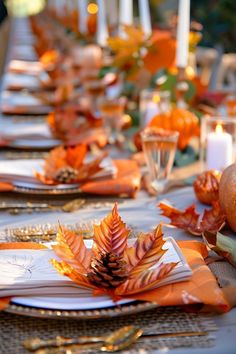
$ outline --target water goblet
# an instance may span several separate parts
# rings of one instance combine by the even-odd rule
[[[108,139],[110,144],[114,144],[120,137],[120,133],[122,122],[122,117],[124,113],[124,109],[126,101],[124,97],[112,98],[107,97],[103,96],[99,101],[99,105],[98,103],[100,113],[102,118],[103,119],[105,128],[107,131],[109,139]]]
[[[151,180],[151,185],[157,194],[163,192],[170,176],[174,160],[179,134],[178,132],[165,130],[155,127],[146,127],[141,134],[142,144],[146,162],[149,172]]]

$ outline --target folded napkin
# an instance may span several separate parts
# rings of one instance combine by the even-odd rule
[[[8,160],[0,161],[0,181],[9,182],[9,190],[12,183],[13,187],[14,186],[43,189],[62,188],[69,188],[78,187],[78,184],[63,184],[55,186],[45,185],[43,184],[35,177],[34,172],[36,171],[43,174],[43,169],[44,159],[34,159],[30,160],[24,159],[19,160]],[[103,178],[107,178],[111,179],[116,175],[117,171],[117,167],[108,156],[101,161],[100,166],[102,169],[92,176],[93,180],[98,180],[98,183],[102,182]],[[90,155],[86,160],[88,162],[92,160]],[[11,188],[14,189],[14,187]]]
[[[156,302],[161,306],[189,305],[193,304],[200,303],[206,306],[207,310],[211,310],[213,309],[220,312],[227,312],[233,304],[232,293],[229,292],[230,301],[219,286],[216,279],[206,264],[204,259],[209,255],[205,245],[203,243],[196,241],[179,241],[178,244],[193,272],[192,277],[189,281],[164,286],[158,289],[152,290],[145,293],[136,295],[136,299]]]
[[[104,179],[100,181],[94,181],[88,182],[80,186],[81,191],[86,193],[90,193],[102,195],[114,195],[134,197],[140,188],[141,178],[141,174],[138,166],[136,162],[131,160],[114,160],[113,162],[117,169],[117,174],[114,179],[108,178],[110,179]]]
[[[45,249],[46,247],[40,244],[28,242],[17,242],[15,243],[1,243],[0,246],[0,250],[11,249]],[[6,308],[10,302],[11,298],[9,297],[3,297],[5,298],[0,298],[0,310],[2,310]]]

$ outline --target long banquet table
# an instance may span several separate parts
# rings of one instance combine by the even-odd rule
[[[1,212],[0,225],[0,242],[6,242],[6,237],[12,237],[10,230],[17,228],[46,224],[56,225],[58,221],[63,224],[78,224],[83,226],[95,220],[101,220],[111,209],[114,202],[114,198],[100,198],[94,199],[88,198],[85,207],[71,213],[64,213],[60,211],[24,213],[13,215]],[[124,221],[135,229],[145,231],[149,230],[162,221],[167,221],[160,214],[157,207],[158,201],[164,199],[181,208],[196,202],[192,187],[177,189],[157,198],[147,196],[146,192],[140,191],[135,199],[130,200],[126,199],[118,199],[118,203],[119,211]],[[40,334],[41,335],[49,331],[54,335],[63,330],[63,335],[75,334],[75,324],[67,320],[56,320],[44,319],[36,320],[18,315],[2,312],[0,316],[1,331],[0,332],[0,353],[16,354],[25,353],[21,345],[21,341],[28,335],[29,336]],[[182,346],[172,346],[167,342],[152,349],[140,346],[133,350],[127,350],[126,353],[163,353],[169,351],[174,354],[194,353],[198,354],[205,353],[223,354],[221,353],[231,354],[235,353],[236,315],[236,309],[232,309],[230,312],[220,315],[213,314],[208,317],[215,322],[217,329],[211,333],[213,340],[206,345],[201,345],[197,343],[187,346],[182,341]],[[18,59],[22,57],[32,60],[36,59],[29,46],[23,48],[14,41],[14,35],[16,32],[17,28],[27,27],[27,20],[14,20],[12,24],[11,40],[9,44],[8,62],[13,59]],[[116,319],[116,320],[95,320],[85,322],[78,319],[78,325],[79,333],[88,333],[90,327],[90,335],[99,325],[102,332],[107,321],[107,330],[111,322],[126,323]],[[172,228],[165,228],[165,234],[172,236],[177,240],[191,238],[187,234],[182,231]],[[21,200],[21,195],[13,196],[10,194],[1,194],[0,200]],[[158,315],[161,319],[162,313],[166,313],[164,309],[152,310],[148,315],[152,317],[156,310]],[[10,120],[14,122],[10,117],[1,117],[0,124],[6,124]],[[146,322],[151,319],[158,322],[158,318],[146,317],[143,313],[143,319],[146,318]],[[224,273],[218,270],[218,277],[225,277]],[[142,326],[142,315],[140,315],[138,324]],[[230,279],[235,283],[235,277],[236,271]],[[175,311],[172,309],[167,315]],[[197,209],[201,209],[200,204]]]

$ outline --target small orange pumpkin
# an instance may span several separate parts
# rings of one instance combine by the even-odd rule
[[[153,117],[148,126],[156,126],[165,129],[179,132],[178,149],[183,150],[188,145],[189,141],[192,136],[199,136],[199,122],[197,116],[193,113],[185,109],[179,108],[174,108],[169,112],[164,114],[160,114]]]
[[[194,182],[193,186],[195,194],[199,201],[205,204],[211,205],[214,202],[219,200],[219,184],[221,176],[221,172],[216,170],[209,170],[200,174]]]

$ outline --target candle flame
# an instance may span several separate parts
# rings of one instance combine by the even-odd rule
[[[95,3],[90,3],[87,8],[88,13],[91,14],[96,14],[98,11],[98,5]]]
[[[156,93],[153,97],[153,102],[158,103],[160,102],[160,96],[157,94]]]
[[[223,132],[223,128],[221,124],[218,123],[216,126],[215,131],[218,135],[219,134]]]

